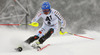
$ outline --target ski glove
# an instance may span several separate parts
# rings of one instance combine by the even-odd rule
[[[40,26],[39,25],[39,23],[35,22],[33,22],[28,25],[30,25],[36,27]]]
[[[62,27],[61,26],[60,30],[63,34],[64,31],[64,28]]]
[[[64,32],[64,28],[62,27],[61,26],[59,34],[62,35],[66,34],[67,33],[68,35],[68,32]]]

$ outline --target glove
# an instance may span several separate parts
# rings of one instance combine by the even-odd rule
[[[64,31],[64,28],[62,27],[61,26],[60,30],[63,34]]]
[[[63,33],[64,28],[62,27],[61,26],[59,34],[62,35],[64,35],[64,31]]]
[[[64,28],[62,27],[61,26],[59,34],[62,35],[66,34],[67,33],[68,35],[68,32],[64,32]]]
[[[33,22],[30,24],[29,25],[36,27],[40,26],[39,25],[39,23],[35,22]]]

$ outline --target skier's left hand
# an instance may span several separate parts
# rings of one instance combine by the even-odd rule
[[[61,26],[60,30],[63,34],[64,32],[64,28],[62,27]]]
[[[62,35],[66,34],[67,33],[68,35],[68,32],[65,32],[63,27],[61,27],[60,30],[59,34]]]

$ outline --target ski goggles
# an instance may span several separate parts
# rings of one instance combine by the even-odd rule
[[[49,9],[44,9],[43,12],[49,12],[51,10]]]

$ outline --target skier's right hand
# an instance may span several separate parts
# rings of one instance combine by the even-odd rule
[[[28,25],[30,25],[36,27],[40,26],[39,25],[39,23],[35,22],[33,22]]]

